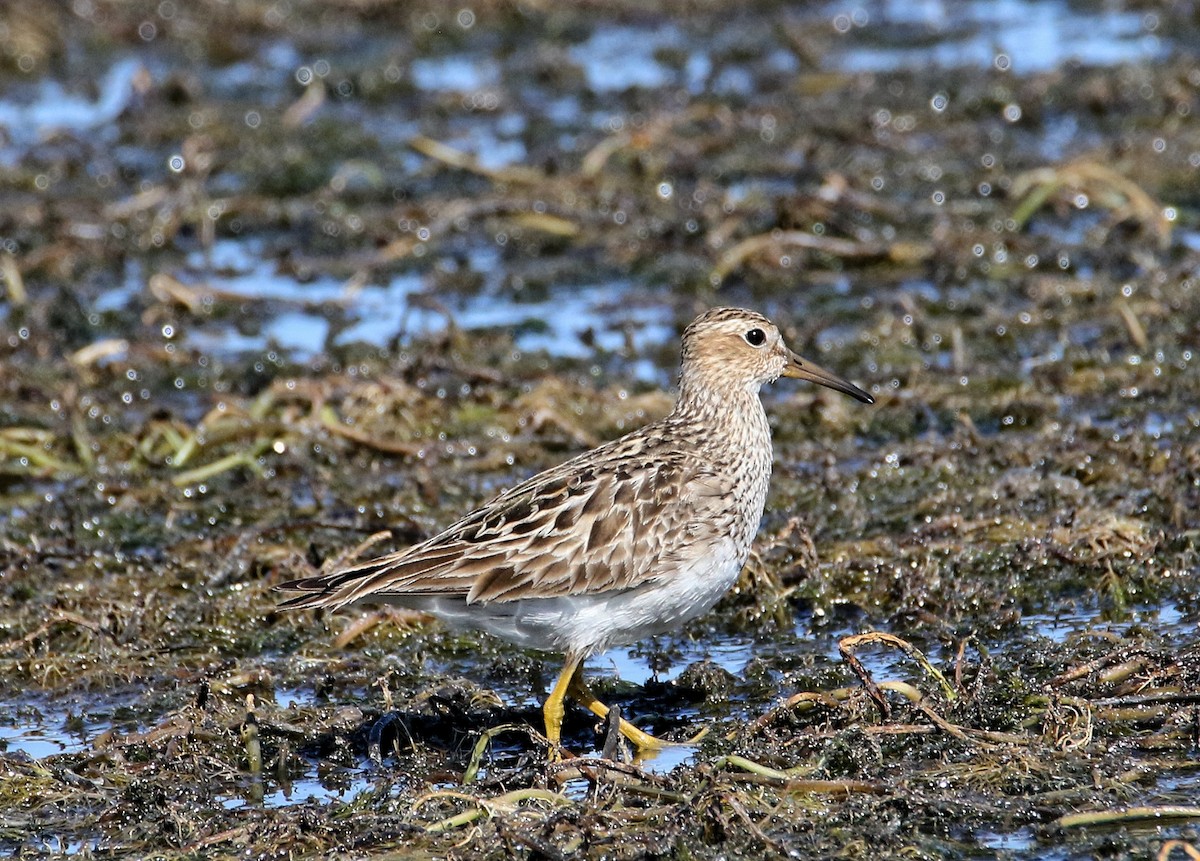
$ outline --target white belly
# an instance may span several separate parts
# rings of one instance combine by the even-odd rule
[[[706,612],[732,587],[745,561],[732,540],[727,539],[708,545],[706,554],[685,563],[663,584],[609,593],[468,605],[460,599],[426,598],[412,605],[432,613],[454,626],[480,629],[520,646],[572,653],[587,656],[616,645],[628,644],[655,634],[673,630]]]

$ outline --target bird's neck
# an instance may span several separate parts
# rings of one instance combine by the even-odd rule
[[[695,380],[682,381],[673,416],[676,420],[695,424],[704,428],[725,427],[733,434],[702,434],[702,438],[713,439],[732,438],[743,444],[748,441],[765,439],[769,450],[770,432],[765,411],[756,388],[725,386],[718,387],[708,386]]]
[[[767,416],[757,391],[749,388],[718,388],[699,385],[693,380],[683,385],[672,417],[682,431],[681,438],[692,441],[705,472],[722,474],[731,479],[729,486],[732,519],[728,525],[730,536],[743,553],[747,553],[764,509],[773,461],[771,434]]]

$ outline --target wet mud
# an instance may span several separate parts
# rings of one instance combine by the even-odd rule
[[[903,5],[567,4],[155,3],[78,2],[0,6],[0,855],[16,857],[215,858],[1200,857],[1200,357],[1200,36],[1193,11],[1147,4],[963,4],[944,13]],[[669,411],[680,329],[702,308],[749,305],[779,321],[792,347],[872,392],[873,407],[784,380],[764,394],[776,437],[773,490],[754,553],[735,591],[688,630],[609,652],[587,665],[595,690],[649,732],[693,743],[636,763],[582,710],[568,709],[563,741],[580,757],[548,763],[539,706],[559,663],[398,610],[280,613],[274,586],[347,557],[419,541],[513,482]]]

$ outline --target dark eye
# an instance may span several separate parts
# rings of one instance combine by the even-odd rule
[[[745,333],[744,337],[747,342],[755,347],[762,346],[766,340],[766,336],[763,330],[759,328],[753,328]]]

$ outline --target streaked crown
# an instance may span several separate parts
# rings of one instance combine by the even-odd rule
[[[736,308],[717,308],[703,313],[688,326],[682,337],[682,357],[681,378],[683,382],[698,381],[709,388],[757,391],[762,385],[776,380],[788,366],[792,354],[786,346],[778,329],[769,319],[754,311]]]

